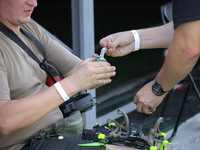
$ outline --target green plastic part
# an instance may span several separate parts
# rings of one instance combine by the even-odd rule
[[[115,125],[115,123],[109,123],[108,126]]]
[[[90,143],[82,144],[78,144],[78,146],[105,146],[105,144],[104,143],[96,142],[94,143]]]
[[[151,145],[150,150],[157,150],[157,147],[156,146],[152,146]]]
[[[98,136],[98,139],[105,139],[105,134],[100,133]]]
[[[165,133],[161,133],[161,134],[165,139],[166,135]]]
[[[160,144],[160,149],[162,150],[166,150],[166,147],[169,142],[166,140],[165,139],[161,145]]]

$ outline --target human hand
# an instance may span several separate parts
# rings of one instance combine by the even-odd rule
[[[92,58],[94,58],[98,56],[98,54],[92,54]]]
[[[94,58],[88,58],[79,65],[73,72],[70,76],[71,80],[74,82],[74,86],[80,90],[78,91],[95,88],[109,83],[111,82],[111,80],[110,78],[114,76],[116,74],[115,69],[115,67],[110,65],[108,62],[93,62]]]
[[[135,46],[134,38],[133,34],[129,31],[124,31],[126,32],[120,32],[113,34],[112,34],[101,39],[99,43],[101,47],[107,47],[106,55],[108,56],[117,57],[126,55],[130,53],[134,50]]]
[[[152,81],[147,84],[141,89],[137,92],[133,100],[133,101],[137,106],[137,108],[136,108],[138,112],[144,113],[146,114],[150,114],[155,111],[157,106],[161,103],[165,96],[165,95],[160,96],[156,96],[152,91],[152,89],[153,81]]]

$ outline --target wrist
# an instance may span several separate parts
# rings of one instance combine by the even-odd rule
[[[72,76],[68,76],[70,77],[67,77],[60,81],[60,83],[65,91],[66,91],[68,96],[70,97],[83,90],[79,88],[81,87],[77,84],[78,81],[74,78]]]
[[[157,96],[161,96],[169,93],[169,91],[164,91],[162,86],[158,83],[157,84],[156,77],[153,82],[152,88],[152,92]]]
[[[70,98],[68,96],[61,85],[60,82],[58,82],[54,84],[54,86],[59,94],[63,100],[64,102],[68,100]]]

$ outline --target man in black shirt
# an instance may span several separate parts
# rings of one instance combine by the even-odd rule
[[[106,53],[108,56],[117,57],[123,56],[128,54],[133,51],[141,49],[160,48],[167,48],[169,47],[167,56],[164,64],[162,68],[154,80],[145,85],[142,89],[138,91],[133,100],[134,103],[137,104],[137,111],[148,114],[150,114],[155,111],[157,106],[161,103],[166,94],[180,81],[190,73],[199,58],[200,52],[200,1],[194,0],[173,0],[173,21],[165,25],[157,27],[146,29],[135,30],[124,32],[115,33],[108,36],[100,40],[100,45],[103,47],[107,47],[108,49]]]

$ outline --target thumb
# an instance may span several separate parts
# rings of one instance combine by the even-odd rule
[[[94,58],[98,56],[98,54],[92,54],[92,58]]]
[[[115,39],[111,41],[113,42],[109,42],[108,45],[109,48],[115,48],[119,46],[122,40],[120,36],[119,36]],[[113,39],[113,38],[112,37],[112,39]]]
[[[91,57],[93,58],[89,58],[85,59],[84,63],[89,62],[93,62],[95,57]]]

